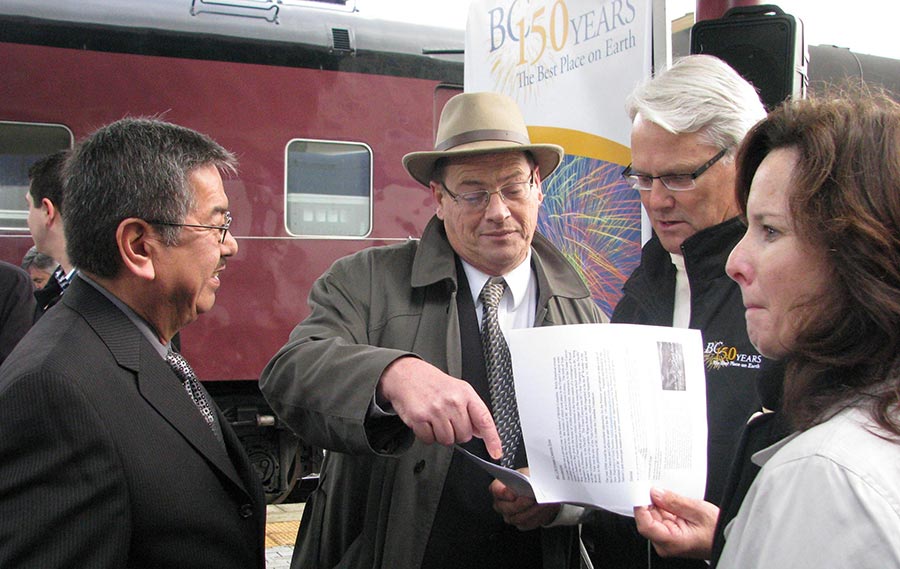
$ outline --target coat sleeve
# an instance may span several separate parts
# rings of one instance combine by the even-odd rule
[[[371,297],[379,292],[373,282],[374,263],[358,255],[353,261],[340,260],[313,285],[309,300],[312,314],[294,329],[287,344],[274,356],[261,375],[260,386],[265,397],[278,416],[307,443],[346,454],[378,453],[388,455],[400,453],[413,443],[413,434],[397,416],[371,418],[369,413],[377,384],[385,368],[396,359],[415,354],[401,350],[379,347],[370,338],[370,329],[379,323],[372,322]]]
[[[42,373],[23,376],[7,386],[0,396],[0,540],[0,567],[8,569],[39,567],[43,569],[80,567],[117,568],[126,566],[131,532],[127,496],[117,454],[102,419],[73,382],[54,374]]]

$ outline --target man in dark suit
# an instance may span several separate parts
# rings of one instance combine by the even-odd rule
[[[37,303],[34,318],[35,322],[50,308],[58,302],[76,271],[68,256],[64,228],[63,210],[65,187],[62,170],[69,150],[60,150],[45,157],[36,162],[30,167],[28,172],[30,183],[26,197],[29,207],[27,223],[37,250],[42,253],[51,257],[58,263],[46,285],[33,292]]]
[[[231,218],[220,173],[234,171],[234,157],[211,139],[191,130],[157,120],[126,118],[96,131],[76,147],[66,167],[66,236],[70,259],[80,270],[58,305],[34,326],[0,369],[0,568],[40,567],[264,569],[265,506],[261,485],[235,434],[170,343],[175,332],[213,307],[221,271],[239,246],[228,230]]]

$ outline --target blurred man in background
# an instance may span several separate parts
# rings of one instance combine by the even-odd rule
[[[56,268],[59,264],[48,255],[39,252],[35,246],[32,246],[23,258],[21,265],[22,268],[29,273],[35,290],[41,290],[50,281]]]
[[[27,223],[37,250],[55,260],[57,264],[47,284],[35,292],[36,306],[35,321],[39,319],[47,310],[58,302],[76,271],[67,254],[63,215],[65,186],[62,172],[69,150],[62,150],[49,155],[32,165],[28,172],[30,183],[26,197],[29,207]]]

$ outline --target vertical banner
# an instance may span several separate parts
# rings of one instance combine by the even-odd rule
[[[580,271],[599,306],[609,315],[620,297],[622,285],[640,260],[641,218],[639,197],[620,177],[621,169],[630,162],[630,122],[624,110],[624,101],[633,88],[651,74],[651,0],[474,0],[470,5],[466,33],[465,62],[465,91],[492,91],[504,93],[517,101],[523,112],[533,142],[560,144],[566,151],[564,162],[543,185],[545,197],[539,218],[538,230],[553,241]]]

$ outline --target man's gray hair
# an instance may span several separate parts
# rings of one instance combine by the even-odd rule
[[[233,155],[207,136],[187,128],[152,118],[125,118],[98,129],[75,147],[65,167],[66,199],[67,212],[64,221],[68,255],[72,264],[87,272],[101,277],[112,278],[118,274],[121,262],[115,236],[120,221],[133,217],[154,222],[181,223],[196,204],[188,178],[197,168],[213,165],[223,173],[235,173],[236,161]],[[180,231],[178,227],[159,225],[157,229],[166,245],[175,245]]]
[[[672,134],[699,133],[710,145],[720,148],[737,147],[752,126],[767,115],[756,89],[731,67],[720,59],[709,55],[691,55],[676,60],[670,68],[658,74],[635,89],[626,100],[626,109],[632,121],[638,116],[659,126]]]
[[[52,273],[58,264],[52,257],[38,251],[34,245],[25,253],[21,265],[23,269],[27,270],[31,267],[50,273]]]

